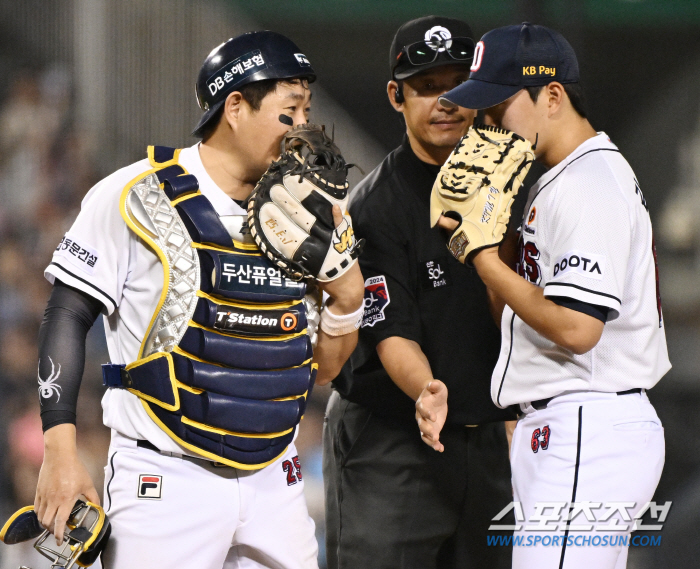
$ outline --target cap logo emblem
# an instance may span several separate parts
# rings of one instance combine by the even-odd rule
[[[451,39],[452,37],[450,31],[446,28],[442,26],[434,26],[426,31],[424,38],[426,45],[435,51],[444,52],[446,48],[449,49],[452,43]]]
[[[472,64],[469,71],[473,72],[477,71],[480,67],[482,63],[485,46],[483,41],[479,41],[475,47]]]

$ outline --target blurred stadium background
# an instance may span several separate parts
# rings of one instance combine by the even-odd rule
[[[76,215],[83,195],[103,176],[144,156],[146,144],[181,146],[195,143],[189,133],[200,115],[194,97],[194,81],[201,62],[213,47],[237,34],[254,29],[272,29],[290,36],[310,58],[320,78],[314,86],[313,121],[335,125],[337,139],[347,158],[369,172],[401,139],[403,124],[387,103],[388,49],[395,30],[406,20],[431,13],[467,19],[477,38],[493,27],[527,21],[556,27],[570,40],[579,55],[592,124],[608,133],[631,162],[649,204],[657,236],[668,343],[674,368],[650,394],[666,429],[667,459],[656,500],[674,502],[658,548],[637,548],[630,552],[629,569],[696,568],[700,557],[700,291],[700,47],[700,0],[685,0],[415,0],[249,0],[0,0],[0,520],[19,507],[32,503],[43,450],[36,386],[36,335],[50,287],[41,275],[57,243]],[[91,333],[78,415],[80,452],[100,489],[110,432],[101,425],[101,363],[109,361],[100,324]],[[324,567],[320,436],[328,389],[316,389],[297,444],[302,455],[310,511],[317,521],[321,563]],[[0,569],[14,569],[22,562],[44,567],[21,548],[0,546]],[[494,515],[504,506],[494,503]]]

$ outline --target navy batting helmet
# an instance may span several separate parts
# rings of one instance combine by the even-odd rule
[[[270,31],[247,32],[229,40],[216,47],[207,57],[200,70],[196,85],[196,94],[199,106],[205,112],[192,134],[197,135],[216,113],[230,93],[249,83],[270,79],[283,79],[303,78],[311,82],[315,81],[316,75],[307,58],[294,43],[283,35]]]

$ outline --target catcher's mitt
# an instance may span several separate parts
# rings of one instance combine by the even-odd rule
[[[338,148],[326,134],[324,128],[309,123],[290,130],[282,140],[280,159],[272,163],[255,188],[248,201],[248,223],[254,240],[267,257],[293,279],[314,279],[325,282],[337,279],[351,267],[360,253],[364,240],[356,240],[350,218],[346,211],[348,199],[347,171],[352,165],[347,165]],[[332,209],[336,203],[344,214],[342,223],[336,228],[333,220]]]
[[[534,159],[531,144],[520,136],[507,130],[485,125],[475,125],[470,128],[443,165],[433,187],[431,197],[431,227],[435,227],[441,214],[461,222],[449,238],[448,247],[453,256],[464,264],[471,253],[481,249],[497,245],[503,240],[510,216],[513,201]]]

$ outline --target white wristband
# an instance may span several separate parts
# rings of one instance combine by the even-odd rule
[[[331,336],[342,336],[356,331],[361,326],[364,310],[364,303],[356,311],[350,314],[338,316],[330,311],[326,305],[321,313],[320,324],[320,328],[327,334]]]

